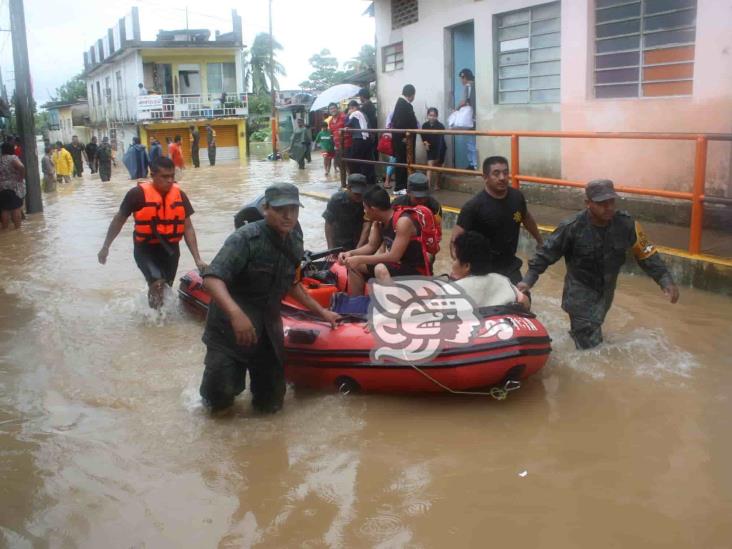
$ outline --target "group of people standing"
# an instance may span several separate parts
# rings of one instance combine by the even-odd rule
[[[166,156],[166,153],[157,137],[153,136],[150,142],[150,151],[142,144],[139,137],[134,137],[133,142],[126,152],[123,161],[131,179],[141,179],[146,178],[156,160]],[[176,180],[182,179],[185,166],[185,161],[182,148],[183,138],[178,134],[174,138],[166,137],[167,157],[171,159],[174,165]],[[189,125],[190,155],[193,168],[200,168],[200,131],[195,125]],[[207,137],[207,146],[209,165],[215,166],[217,147],[216,140],[216,130],[208,123],[206,127]]]
[[[112,168],[115,158],[114,152],[107,136],[103,137],[100,145],[97,138],[93,136],[88,144],[81,143],[78,136],[74,135],[71,142],[65,146],[60,140],[53,145],[47,142],[44,146],[44,155],[41,160],[41,164],[43,179],[43,191],[52,193],[56,188],[56,184],[70,184],[72,176],[76,178],[82,177],[85,163],[89,168],[91,173],[99,173],[101,181],[110,181]]]
[[[346,162],[347,173],[363,173],[370,185],[376,182],[374,164],[358,161],[371,161],[378,160],[380,146],[378,133],[369,131],[378,128],[377,113],[368,89],[362,88],[358,93],[358,99],[349,100],[346,113],[341,112],[336,102],[328,105],[328,114],[312,145],[313,149],[321,148],[323,157],[325,175],[329,175],[333,164],[339,169],[342,159],[351,159],[356,162]],[[439,118],[439,110],[435,107],[428,108],[425,121],[420,125],[412,105],[417,92],[413,85],[407,84],[386,119],[385,128],[402,130],[446,130]],[[467,109],[469,121],[460,128],[475,129],[475,87],[473,72],[465,67],[459,74],[463,88],[460,100],[456,105],[456,110]],[[310,131],[301,119],[297,119],[289,149],[291,158],[297,161],[300,169],[304,169],[312,141]],[[429,133],[420,134],[426,154],[428,165],[439,167],[445,164],[447,147],[444,135]],[[406,164],[409,145],[405,132],[390,133],[392,151],[389,162]],[[388,166],[384,186],[387,190],[392,188],[392,178],[395,178],[394,191],[405,191],[407,186],[407,172],[405,168]],[[463,137],[468,161],[466,169],[477,170],[478,159],[475,135]],[[427,171],[431,188],[439,191],[439,174]],[[416,143],[416,137],[419,132],[415,131],[410,136],[412,151]],[[341,132],[345,128],[357,131]]]

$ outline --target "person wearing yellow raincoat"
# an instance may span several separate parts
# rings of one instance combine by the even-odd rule
[[[56,171],[57,183],[69,183],[74,164],[71,154],[64,148],[62,142],[58,141],[54,152],[52,158]]]

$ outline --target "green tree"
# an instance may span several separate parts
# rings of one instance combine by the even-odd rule
[[[36,132],[42,133],[48,130],[49,124],[49,113],[46,111],[35,112],[34,123]]]
[[[268,33],[260,33],[256,35],[251,47],[247,53],[248,61],[245,73],[245,84],[247,89],[251,83],[252,92],[256,95],[268,94],[271,89],[279,90],[279,83],[276,77],[287,75],[283,65],[276,60],[276,55],[277,51],[282,50],[282,46],[273,37],[272,42],[272,56],[270,56],[270,37]]]
[[[81,99],[86,99],[87,95],[87,86],[81,74],[75,76],[58,88],[56,88],[56,92],[52,99],[53,101],[74,102]]]
[[[339,65],[337,59],[332,55],[328,49],[324,49],[319,53],[314,54],[308,61],[314,70],[309,76],[308,80],[301,82],[300,86],[304,89],[315,91],[322,91],[340,82],[350,73],[338,70]]]
[[[361,48],[357,56],[348,61],[344,64],[344,68],[349,71],[358,72],[370,70],[375,70],[376,64],[376,51],[373,45],[365,44]]]

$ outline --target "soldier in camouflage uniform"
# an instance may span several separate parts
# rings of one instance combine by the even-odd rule
[[[343,247],[345,251],[357,248],[360,242],[367,240],[370,223],[364,220],[363,201],[363,195],[367,189],[367,177],[360,173],[348,175],[346,190],[338,191],[332,195],[322,215],[325,221],[324,228],[326,240],[328,248]]]
[[[593,180],[586,185],[586,199],[587,209],[562,222],[529,262],[528,272],[518,286],[523,291],[530,289],[547,268],[564,256],[567,268],[561,307],[569,314],[571,326],[570,333],[578,349],[588,349],[596,346],[602,342],[602,324],[613,300],[618,274],[626,258],[626,253],[629,248],[640,267],[659,284],[672,303],[677,303],[679,291],[671,275],[653,245],[649,243],[640,226],[626,211],[615,211],[616,194],[611,180]]]
[[[253,407],[260,412],[274,413],[282,407],[285,391],[284,366],[284,340],[280,309],[281,299],[288,293],[334,326],[338,315],[323,308],[308,295],[295,278],[303,250],[302,233],[295,231],[299,212],[299,192],[293,184],[280,183],[270,186],[265,192],[263,210],[264,220],[248,223],[230,235],[204,274],[204,286],[213,298],[209,309],[203,340],[207,347],[204,372],[200,392],[205,404],[213,410],[228,408],[245,387],[245,375],[248,368],[250,375]]]

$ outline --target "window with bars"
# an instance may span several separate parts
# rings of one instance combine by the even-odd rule
[[[418,0],[391,0],[391,11],[392,29],[396,29],[418,22]]]
[[[560,2],[555,2],[496,16],[497,86],[497,102],[502,104],[551,103],[560,102]]]
[[[653,97],[664,96],[691,95],[693,83],[696,13],[696,0],[596,0],[595,13],[595,98]]]
[[[394,44],[389,45],[382,48],[382,68],[383,72],[390,72],[403,69],[404,64],[403,55],[403,42],[399,42]]]

